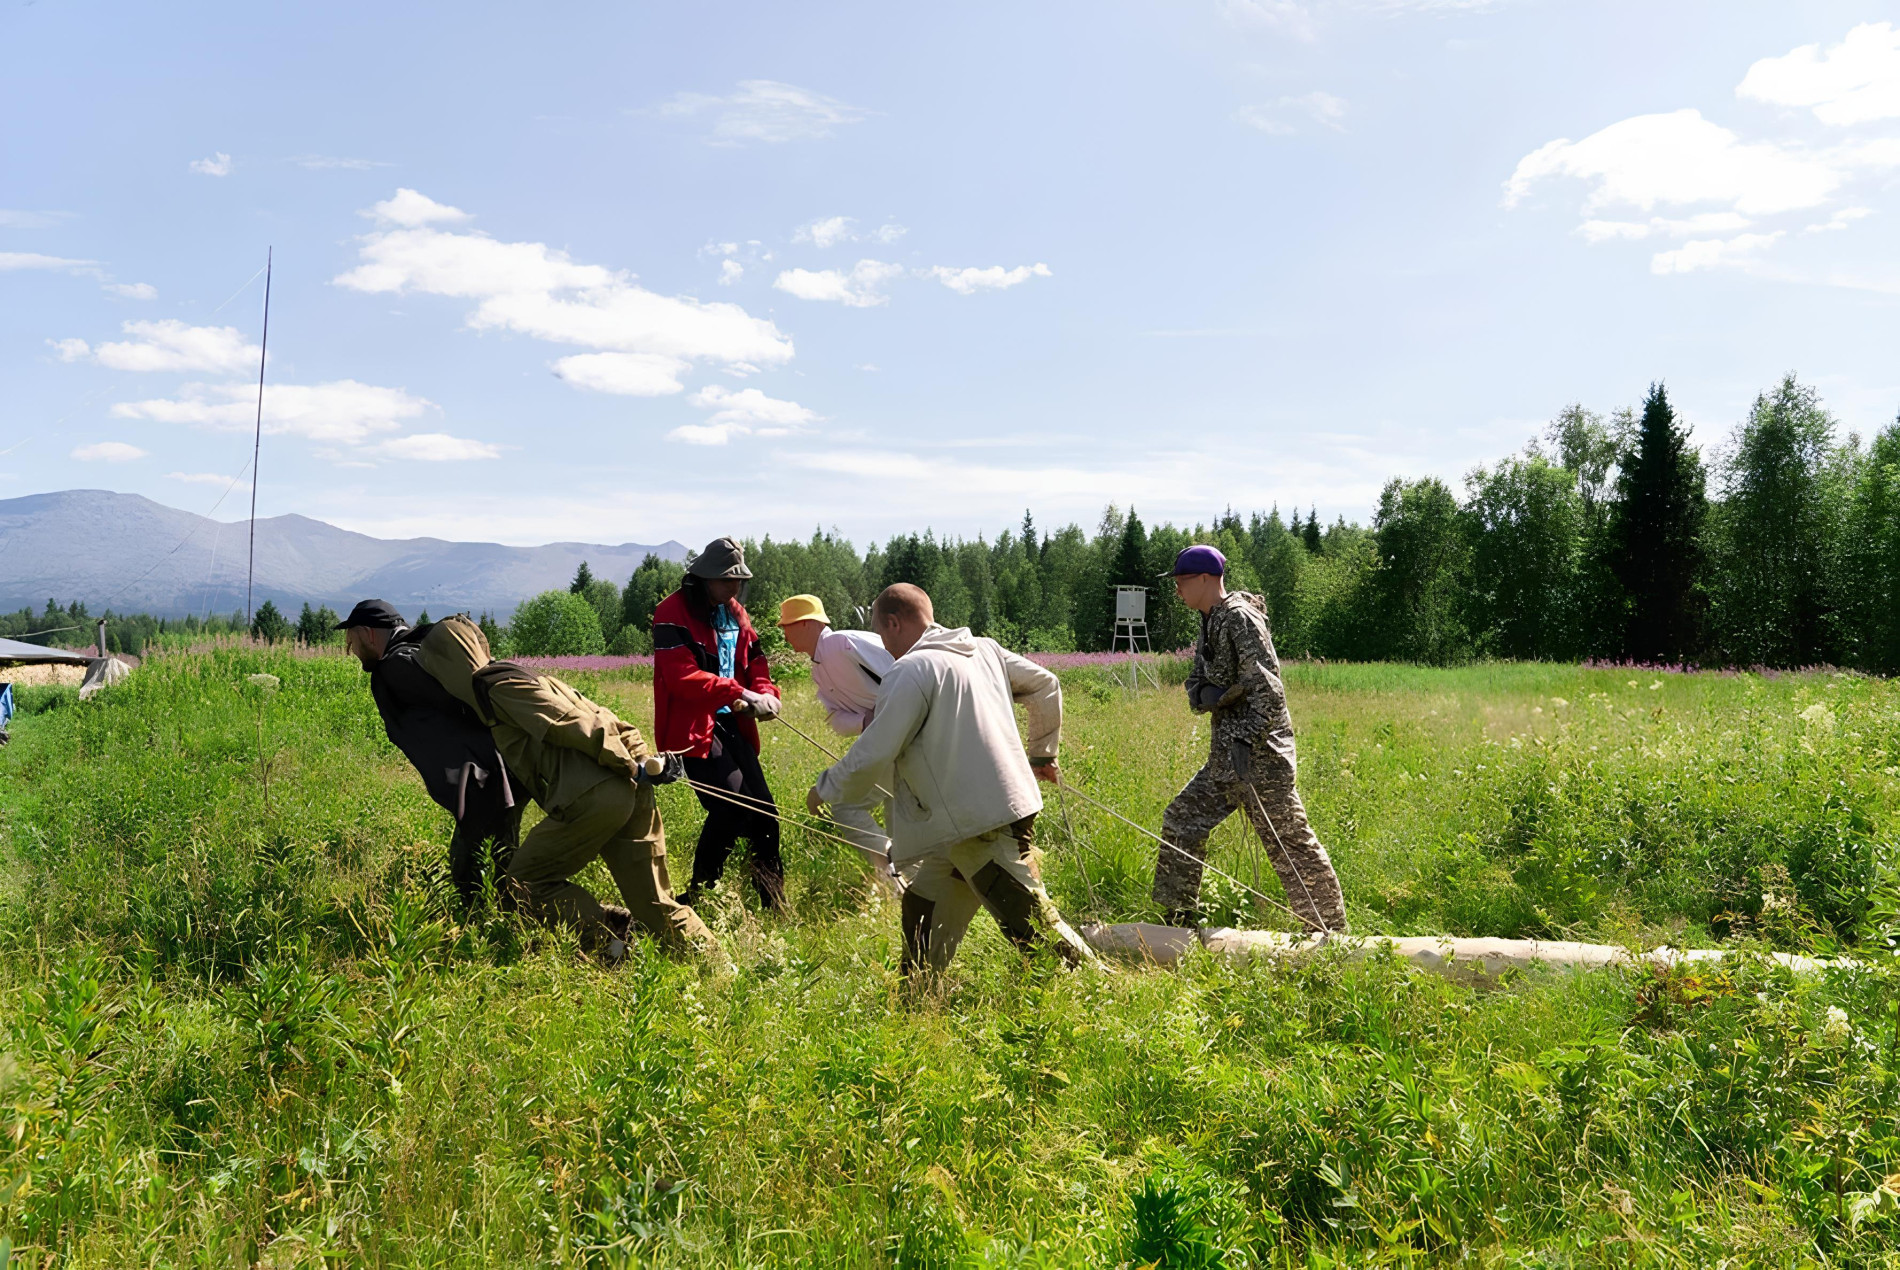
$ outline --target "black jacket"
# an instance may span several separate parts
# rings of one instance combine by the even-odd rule
[[[371,690],[389,740],[401,750],[418,771],[431,798],[451,813],[462,826],[483,834],[500,831],[523,786],[508,775],[488,728],[415,660],[426,627],[397,633],[382,658],[370,670]]]

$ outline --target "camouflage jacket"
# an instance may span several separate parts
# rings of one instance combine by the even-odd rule
[[[1214,708],[1212,743],[1218,748],[1237,741],[1258,747],[1261,742],[1292,764],[1294,757],[1292,726],[1263,599],[1249,592],[1229,592],[1219,604],[1202,618],[1201,638],[1196,646],[1195,663],[1185,686],[1190,703],[1197,713],[1207,711],[1200,701],[1202,687],[1212,684],[1226,689],[1241,688],[1240,694],[1228,693],[1230,704]]]

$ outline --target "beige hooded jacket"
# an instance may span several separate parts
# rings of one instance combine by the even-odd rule
[[[460,615],[437,622],[421,642],[417,662],[457,699],[470,706],[489,728],[508,769],[530,783],[532,796],[549,812],[558,811],[598,784],[611,779],[631,779],[639,762],[651,752],[640,731],[554,677],[534,673],[511,662],[494,662],[479,626]]]
[[[841,805],[868,801],[878,774],[894,763],[896,780],[889,812],[892,860],[901,862],[997,829],[1041,810],[1043,804],[1029,759],[1056,757],[1062,720],[1061,684],[1052,673],[986,638],[935,625],[883,676],[873,719],[843,759],[820,776],[816,789],[825,801]],[[1019,735],[1013,704],[1019,701],[1027,708],[1028,740]]]

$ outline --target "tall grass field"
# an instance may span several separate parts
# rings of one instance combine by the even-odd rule
[[[1900,684],[1842,674],[1679,674],[1515,663],[1437,670],[1381,665],[1288,667],[1303,792],[1361,933],[1489,935],[1727,948],[1734,956],[1685,970],[1533,971],[1477,991],[1385,957],[1082,970],[1016,954],[981,916],[945,983],[918,991],[897,978],[897,916],[847,850],[798,827],[787,832],[791,916],[762,916],[736,884],[704,906],[732,967],[669,959],[643,941],[623,966],[604,970],[564,934],[457,911],[444,874],[448,822],[383,735],[361,671],[348,658],[236,647],[152,657],[126,682],[82,704],[69,688],[25,688],[0,777],[0,1264],[37,1267],[645,1266],[1516,1267],[1900,1266]],[[1065,670],[1064,778],[1148,826],[1203,759],[1209,736],[1172,684],[1132,694],[1099,666]],[[1152,843],[1085,803],[1052,798],[1036,829],[1054,898],[1075,921],[1151,919]],[[1216,834],[1209,907],[1222,924],[1282,927],[1269,861],[1238,818]],[[764,763],[788,815],[826,760],[783,726],[765,725]],[[575,685],[645,727],[651,687],[639,669],[569,673]],[[687,874],[700,812],[689,790],[661,790],[675,879]],[[808,683],[791,671],[786,718],[829,740]],[[1823,954],[1834,968],[1803,979],[1753,954],[1777,948]]]

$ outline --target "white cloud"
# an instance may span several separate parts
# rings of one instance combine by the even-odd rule
[[[800,268],[781,272],[773,283],[775,288],[802,299],[840,302],[849,307],[871,307],[888,303],[888,296],[881,292],[886,283],[903,274],[903,266],[865,259],[859,261],[850,271],[836,270],[811,271]]]
[[[247,489],[249,485],[249,481],[236,481],[229,475],[217,473],[196,473],[172,472],[166,474],[167,479],[177,480],[185,483],[224,486],[232,486],[240,484]]]
[[[1684,218],[1655,217],[1643,222],[1588,220],[1579,226],[1579,233],[1590,243],[1618,240],[1640,240],[1655,235],[1683,238],[1699,234],[1733,233],[1748,228],[1753,222],[1738,213],[1722,212],[1700,214]]]
[[[0,208],[0,229],[38,229],[54,227],[72,217],[74,213],[62,211],[36,211]]]
[[[86,340],[76,338],[55,340],[47,340],[47,344],[53,348],[60,361],[71,363],[87,357],[91,350]]]
[[[274,435],[294,435],[321,442],[358,444],[378,433],[398,430],[404,420],[416,418],[435,408],[433,403],[398,389],[367,385],[350,379],[311,385],[268,385],[265,392],[264,432]],[[216,385],[187,384],[177,397],[114,404],[110,413],[114,416],[238,431],[251,427],[255,418],[257,386],[248,382]]]
[[[97,262],[90,260],[64,258],[35,253],[0,252],[0,271],[29,270],[52,270],[96,274]]]
[[[1612,125],[1578,142],[1560,138],[1523,157],[1506,185],[1505,207],[1517,207],[1540,182],[1557,177],[1573,177],[1593,183],[1586,212],[1623,204],[1647,212],[1658,204],[1731,203],[1742,214],[1766,214],[1816,206],[1830,197],[1845,179],[1845,172],[1822,156],[1760,142],[1742,142],[1733,132],[1707,120],[1694,108],[1636,117]]]
[[[1755,61],[1736,90],[1738,97],[1778,105],[1811,108],[1817,119],[1829,125],[1844,126],[1900,117],[1900,31],[1888,22],[1863,24],[1851,29],[1843,41],[1823,54],[1819,44],[1804,45],[1782,56]]]
[[[936,266],[925,272],[926,276],[933,277],[961,295],[970,295],[980,290],[1004,289],[1018,285],[1032,276],[1048,277],[1052,274],[1046,264],[1038,263],[1007,269],[999,265],[985,268]]]
[[[769,397],[759,390],[750,388],[736,391],[713,384],[693,394],[690,400],[694,405],[713,412],[704,423],[682,425],[668,434],[669,438],[696,445],[726,445],[734,435],[786,436],[819,418],[814,412],[794,402]]]
[[[226,177],[234,168],[232,157],[228,153],[217,152],[212,157],[194,160],[189,163],[189,170],[198,174],[216,177]]]
[[[1742,234],[1729,239],[1691,240],[1678,249],[1657,253],[1651,260],[1651,272],[1661,275],[1687,273],[1717,268],[1746,266],[1783,235],[1781,231],[1771,233]]]
[[[1344,131],[1343,120],[1347,112],[1347,104],[1344,99],[1322,91],[1315,91],[1302,95],[1281,97],[1271,104],[1247,106],[1236,113],[1236,120],[1272,135],[1293,135],[1300,129],[1287,116],[1298,115],[1337,131]]]
[[[375,204],[362,214],[382,222],[410,228],[415,228],[435,223],[459,223],[471,219],[469,214],[451,206],[439,203],[408,187],[400,187],[391,198]]]
[[[708,143],[728,147],[751,142],[777,143],[827,137],[835,126],[862,121],[866,112],[835,99],[792,85],[770,80],[744,80],[727,96],[682,92],[652,111],[664,117],[694,117],[708,114],[714,117]]]
[[[1269,29],[1282,32],[1304,40],[1311,40],[1317,37],[1317,24],[1310,6],[1297,0],[1218,0],[1218,9],[1226,19],[1237,26]]]
[[[124,442],[107,441],[82,445],[73,449],[70,454],[71,458],[82,461],[126,462],[149,457],[149,452]]]
[[[372,453],[392,458],[433,462],[483,460],[500,458],[501,446],[439,433],[420,433],[385,441],[372,448]]]
[[[678,358],[648,354],[608,352],[575,355],[559,359],[553,366],[557,377],[578,387],[612,394],[638,396],[660,396],[681,392],[684,386],[680,378],[690,364]]]
[[[822,250],[841,242],[856,241],[855,219],[844,216],[835,216],[815,221],[794,231],[793,241],[813,244]]]
[[[718,281],[719,285],[731,285],[741,280],[744,274],[744,267],[739,261],[729,258],[721,261],[721,272]]]
[[[904,225],[889,222],[871,230],[861,232],[854,217],[836,216],[816,221],[798,228],[793,233],[793,242],[810,243],[823,250],[840,243],[867,241],[889,246],[900,239],[909,231]]]
[[[294,157],[289,161],[308,170],[339,170],[362,171],[395,166],[387,162],[356,158],[308,154]]]
[[[507,330],[550,342],[685,361],[744,362],[775,365],[791,360],[794,346],[769,320],[752,318],[740,305],[658,295],[635,284],[633,275],[573,261],[567,253],[536,242],[501,242],[477,232],[453,232],[431,227],[431,223],[466,218],[466,214],[406,189],[372,210],[385,227],[362,238],[358,266],[333,279],[337,285],[369,293],[423,293],[477,301],[466,322],[474,330]]]
[[[1832,218],[1826,222],[1809,225],[1803,230],[1803,234],[1810,234],[1845,230],[1852,223],[1874,214],[1873,209],[1865,207],[1848,207],[1836,212]]]
[[[61,272],[94,279],[108,292],[128,298],[146,300],[157,298],[157,289],[146,283],[122,284],[113,282],[110,275],[95,260],[60,257],[30,252],[0,252],[0,272],[11,271],[38,270]]]
[[[113,369],[138,372],[183,371],[233,371],[255,363],[260,354],[258,346],[247,344],[238,329],[231,327],[195,327],[173,318],[153,321],[128,321],[121,328],[135,340],[98,344],[91,352],[99,363]],[[75,341],[60,341],[61,355],[70,361],[65,352]]]

